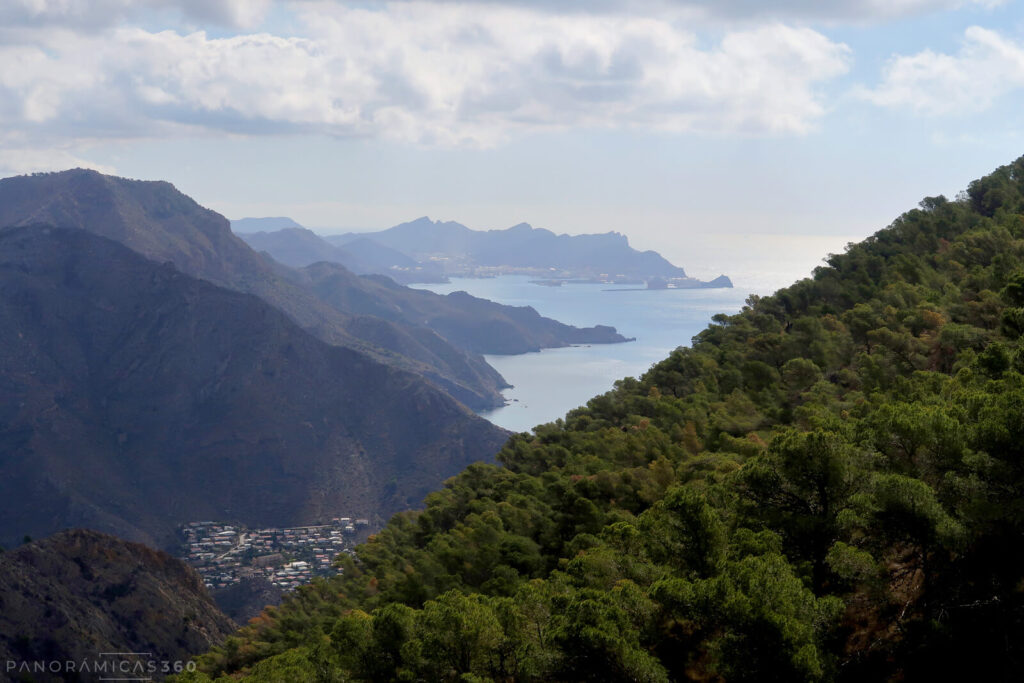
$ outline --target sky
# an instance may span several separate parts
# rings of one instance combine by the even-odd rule
[[[701,278],[724,272],[754,289],[774,288],[806,274],[825,256],[884,227],[927,195],[954,195],[975,179],[1024,153],[1024,12],[1020,0],[525,0],[350,2],[340,0],[5,0],[0,6],[0,176],[84,166],[127,177],[168,180],[201,203],[230,217],[288,216],[321,233],[380,229],[424,215],[487,230],[526,222],[561,233],[620,231],[638,248],[656,250]]]

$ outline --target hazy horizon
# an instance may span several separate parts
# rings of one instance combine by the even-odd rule
[[[626,235],[632,247],[641,251],[650,249],[657,252],[674,264],[684,268],[689,276],[707,280],[723,274],[728,275],[736,286],[764,295],[810,275],[815,267],[823,265],[828,254],[842,252],[847,244],[858,241],[868,235],[767,235],[763,234],[729,235],[724,239],[709,235],[690,244],[667,242],[663,245],[651,244],[639,247],[631,235],[623,231],[616,231]],[[295,221],[305,228],[324,236],[347,233],[372,233],[389,228],[395,225],[371,228],[311,226]],[[476,230],[505,229],[522,222],[530,223],[533,227],[549,229],[557,234],[573,234],[534,224],[526,220],[503,226],[479,226],[467,225],[456,218],[440,218],[426,216],[435,221],[454,221]],[[245,218],[295,218],[290,216],[245,216]],[[774,254],[770,260],[765,257],[765,253]],[[410,221],[419,217],[409,217]]]
[[[168,180],[201,203],[228,216],[286,215],[313,229],[382,229],[423,214],[481,229],[526,222],[561,233],[623,231],[637,249],[654,249],[701,277],[765,266],[794,277],[807,275],[826,253],[875,232],[928,195],[954,196],[972,180],[1024,153],[1019,113],[1024,87],[1024,15],[1017,0],[850,0],[825,4],[786,0],[763,3],[668,0],[534,3],[522,0],[400,2],[188,0],[30,2],[19,0],[0,8],[0,175],[84,166],[129,177]]]

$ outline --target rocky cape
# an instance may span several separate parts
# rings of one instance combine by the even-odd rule
[[[363,268],[361,272],[353,266],[347,248],[375,243],[362,239],[347,244],[345,249],[337,248],[305,228],[290,228],[275,232],[240,235],[255,249],[265,250],[275,260],[298,269],[298,282],[312,291],[322,300],[338,310],[413,327],[422,326],[436,333],[461,350],[481,354],[516,354],[577,344],[614,343],[629,341],[610,326],[575,327],[541,316],[531,307],[507,306],[459,292],[443,296],[424,290],[408,288],[397,283],[394,275],[413,271],[393,268]],[[376,337],[369,322],[363,321],[359,330],[361,338],[379,341],[382,346],[394,346]],[[396,261],[411,269],[416,268],[416,262],[390,249],[379,246],[380,250],[397,254]],[[356,276],[356,272],[381,273],[385,274]]]
[[[523,223],[501,230],[474,230],[454,221],[441,222],[422,217],[379,232],[342,234],[326,237],[328,242],[343,249],[356,240],[368,240],[400,252],[422,264],[431,264],[442,269],[445,275],[478,277],[505,274],[523,274],[552,279],[599,282],[642,283],[657,278],[668,280],[678,287],[731,286],[727,278],[709,284],[687,276],[683,268],[674,265],[655,251],[639,251],[631,247],[626,236],[617,232],[575,235],[559,234]]]
[[[333,283],[344,281],[349,293],[333,292],[321,281],[313,288],[310,276],[253,250],[232,233],[228,219],[203,207],[165,182],[135,181],[80,169],[62,172],[0,179],[0,227],[35,224],[44,224],[85,230],[115,240],[157,262],[171,261],[182,272],[234,290],[254,294],[285,313],[306,330],[330,344],[350,348],[389,365],[422,375],[474,410],[502,405],[500,390],[508,385],[480,354],[504,352],[480,342],[493,335],[486,324],[472,346],[459,346],[430,326],[430,319],[414,315],[370,316],[366,309],[401,311],[408,301],[430,298],[430,292],[391,290],[385,300],[374,300],[383,290],[358,278],[332,278]],[[624,340],[604,328],[593,330],[593,334],[539,318],[536,332],[523,327],[521,314],[512,311],[521,340],[513,347],[519,352],[550,346]],[[461,319],[471,328],[473,319],[460,313],[457,300],[451,299],[443,317]],[[500,317],[501,305],[491,304],[490,318]],[[359,308],[344,304],[360,300]],[[463,338],[472,336],[469,328]]]

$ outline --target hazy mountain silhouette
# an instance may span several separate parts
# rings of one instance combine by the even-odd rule
[[[440,334],[459,348],[478,353],[515,354],[572,344],[593,343],[614,343],[626,341],[613,327],[601,326],[578,328],[541,316],[531,307],[517,307],[500,304],[459,291],[446,295],[404,287],[383,276],[356,276],[336,264],[318,263],[302,269],[311,287],[325,300],[340,308],[386,320],[417,322]]]
[[[442,355],[436,349],[451,345],[435,334],[423,329],[406,329],[405,323],[380,323],[397,328],[369,339],[360,337],[366,326],[347,312],[332,307],[302,285],[299,275],[259,255],[231,232],[228,219],[201,206],[166,182],[138,181],[106,176],[91,170],[77,170],[0,179],[0,226],[43,224],[82,229],[118,241],[156,262],[172,261],[180,271],[238,291],[252,293],[285,312],[301,326],[327,342],[363,351],[386,363],[423,374],[474,409],[500,405],[504,379],[479,356],[448,347]],[[397,339],[399,347],[382,347],[380,339]],[[445,358],[457,359],[455,366],[445,363]]]
[[[288,217],[248,217],[230,221],[231,227],[236,234],[249,233],[256,233],[266,231],[274,231],[293,228],[303,228],[299,223]]]
[[[331,282],[345,282],[346,290],[361,289],[357,297],[350,291],[333,293],[322,279],[314,285],[308,276],[255,251],[231,232],[229,221],[217,213],[204,208],[166,182],[134,181],[80,169],[62,172],[0,179],[0,226],[38,223],[82,229],[111,238],[154,260],[172,262],[183,272],[238,291],[254,294],[290,315],[297,323],[325,341],[367,353],[378,360],[423,375],[475,410],[503,404],[499,390],[508,384],[482,357],[480,352],[521,352],[546,346],[623,341],[622,337],[607,327],[580,330],[535,316],[534,324],[510,308],[516,334],[507,342],[488,344],[495,337],[492,316],[500,316],[498,304],[481,323],[479,334],[473,335],[474,317],[458,309],[461,301],[450,298],[444,320],[461,320],[459,334],[448,340],[441,329],[451,331],[451,324],[435,329],[419,313],[368,320],[368,309],[383,310],[434,296],[418,290],[387,290],[384,300],[374,301],[384,290],[358,278],[332,278]],[[381,250],[361,238],[353,241],[352,253],[379,254]],[[307,244],[317,237],[300,228],[287,234],[301,236]],[[359,307],[345,304],[359,299]]]
[[[339,514],[381,519],[412,504],[470,462],[491,457],[507,434],[474,414],[420,376],[391,367],[355,350],[330,345],[312,336],[263,300],[187,276],[168,263],[158,264],[115,242],[81,230],[30,226],[0,230],[0,457],[0,541],[47,534],[69,526],[86,526],[163,546],[177,524],[198,519],[225,519],[256,526],[309,523]]]
[[[441,268],[432,264],[424,265],[397,250],[385,247],[367,238],[359,238],[347,243],[344,248],[333,245],[310,230],[300,227],[290,227],[270,232],[238,233],[240,237],[255,250],[268,253],[277,261],[290,267],[302,267],[319,262],[331,262],[341,264],[356,274],[385,274],[400,283],[421,282],[443,282],[447,280]]]
[[[525,269],[540,272],[548,270],[575,278],[619,278],[637,280],[656,278],[687,278],[685,270],[672,264],[655,251],[639,251],[631,247],[626,236],[616,232],[576,235],[558,234],[522,223],[503,230],[476,231],[456,222],[433,221],[426,216],[379,232],[346,234],[325,237],[330,243],[343,248],[352,240],[369,238],[380,244],[400,251],[416,260],[441,264],[448,275],[469,274],[481,268]],[[698,287],[700,282],[691,279],[687,284]]]
[[[375,249],[372,241],[362,238],[346,244],[344,249],[335,247],[309,230],[292,228],[274,232],[243,236],[253,248],[264,250],[281,263],[292,266],[311,264],[300,270],[302,276],[297,282],[309,288],[322,300],[338,310],[353,315],[370,316],[401,325],[406,329],[430,329],[460,349],[476,354],[515,354],[582,343],[616,343],[626,341],[614,328],[606,326],[579,328],[540,316],[533,308],[507,306],[459,292],[443,296],[424,290],[407,288],[393,281],[390,275],[356,277],[353,267],[339,259],[354,259],[349,252],[353,247],[368,252]],[[394,332],[378,322],[363,320],[348,326],[349,331],[358,330],[360,338],[403,352],[404,345],[395,338]],[[417,342],[443,354],[443,350],[427,336]],[[449,367],[459,362],[458,358],[446,357],[442,364]],[[415,265],[415,261],[399,255],[400,259]],[[378,250],[395,251],[380,246]]]

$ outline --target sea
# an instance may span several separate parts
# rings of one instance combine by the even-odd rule
[[[624,337],[635,337],[635,342],[581,345],[516,355],[486,355],[486,359],[513,387],[503,392],[506,406],[480,413],[483,417],[504,428],[520,432],[565,416],[567,412],[612,389],[615,381],[627,377],[638,377],[678,347],[691,345],[691,338],[707,326],[716,313],[737,313],[754,289],[742,286],[722,289],[678,289],[648,290],[636,285],[576,284],[567,283],[557,287],[535,284],[529,276],[508,275],[492,278],[452,278],[450,283],[414,285],[441,294],[460,291],[508,305],[532,307],[542,315],[576,326],[611,325]]]

